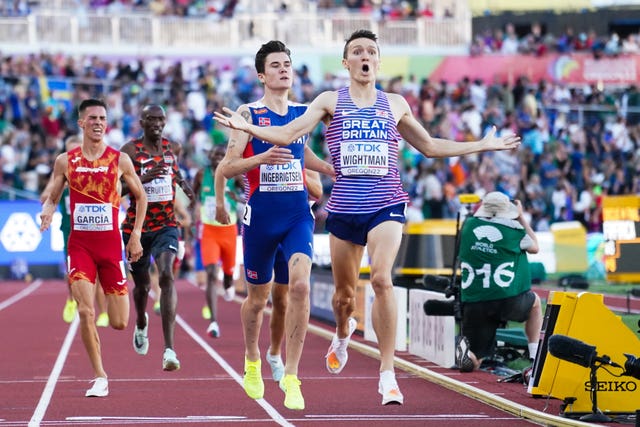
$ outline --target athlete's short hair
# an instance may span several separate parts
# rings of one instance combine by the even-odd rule
[[[78,108],[78,112],[81,117],[82,115],[87,108],[97,106],[103,107],[106,111],[107,110],[107,106],[105,102],[103,100],[94,98],[90,98],[83,100],[80,104]]]
[[[255,59],[255,69],[258,74],[263,74],[265,71],[265,64],[267,56],[272,53],[282,52],[286,53],[291,59],[291,53],[290,51],[283,42],[276,40],[272,40],[262,45],[256,54]]]
[[[356,39],[363,38],[369,39],[377,43],[378,38],[377,38],[376,34],[369,30],[364,29],[360,29],[353,32],[347,40],[346,40],[343,51],[343,59],[346,59],[349,45],[352,41]]]

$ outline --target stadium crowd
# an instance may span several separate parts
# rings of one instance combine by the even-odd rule
[[[530,32],[521,37],[517,34],[515,26],[509,22],[504,28],[488,29],[481,31],[476,35],[470,48],[470,54],[474,56],[485,54],[529,54],[541,56],[548,52],[558,52],[568,54],[574,52],[592,52],[594,57],[615,56],[623,54],[635,54],[640,52],[640,33],[631,33],[622,38],[614,32],[609,35],[598,34],[593,30],[584,31],[577,33],[573,27],[567,26],[561,34],[555,35],[549,32],[544,32],[541,23],[534,22],[530,28]]]
[[[233,17],[236,9],[242,6],[238,0],[73,0],[68,3],[79,10],[101,13],[150,13],[163,16],[203,17],[228,18]],[[315,0],[316,7],[321,10],[329,10],[333,11],[342,9],[353,12],[370,13],[377,14],[380,19],[414,19],[419,16],[433,17],[436,12],[430,4],[424,7],[420,7],[417,0],[389,0],[376,4],[370,0]],[[24,16],[41,7],[56,7],[48,2],[21,0],[5,0],[4,4],[0,6],[0,15],[9,16]],[[443,7],[442,16],[452,16],[455,3],[451,0],[446,0],[447,4]],[[279,12],[285,12],[289,9],[291,1],[282,1],[274,5]]]
[[[432,136],[461,140],[480,139],[490,126],[496,126],[499,132],[514,132],[522,136],[524,144],[515,152],[496,152],[446,160],[425,158],[406,147],[403,152],[404,166],[403,180],[412,198],[409,219],[417,221],[427,218],[454,218],[459,209],[458,193],[483,193],[499,190],[522,200],[535,231],[545,231],[555,221],[580,220],[589,231],[601,231],[600,195],[640,193],[640,94],[636,86],[610,88],[591,85],[575,87],[549,82],[531,82],[521,75],[514,84],[465,79],[456,82],[432,81],[426,76],[390,77],[379,84],[386,90],[403,94],[419,119]],[[252,64],[242,63],[236,68],[217,68],[208,62],[151,59],[130,62],[106,60],[98,56],[79,57],[41,53],[27,56],[3,56],[0,63],[0,162],[3,184],[35,195],[41,191],[49,176],[53,160],[62,148],[64,139],[77,131],[75,107],[86,97],[103,97],[109,105],[109,144],[118,147],[141,132],[138,121],[141,106],[151,103],[166,105],[168,120],[165,132],[168,137],[183,144],[182,167],[192,175],[207,162],[207,154],[212,147],[226,142],[226,131],[216,127],[211,114],[223,106],[233,108],[259,96],[261,91]],[[337,76],[328,73],[322,81],[312,82],[307,66],[300,65],[292,97],[301,102],[309,102],[319,91],[337,88],[342,83]],[[312,148],[321,156],[326,155],[321,127],[312,136]],[[61,89],[48,83],[68,77],[74,83]],[[318,208],[319,228],[323,217],[321,203]],[[329,194],[331,182],[325,181],[325,193]]]

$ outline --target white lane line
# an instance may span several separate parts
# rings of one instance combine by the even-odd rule
[[[73,422],[100,421],[111,421],[115,420],[122,421],[150,421],[167,423],[168,422],[193,422],[216,421],[233,421],[246,420],[246,417],[240,416],[196,416],[174,417],[161,417],[141,416],[137,417],[133,416],[73,416],[71,417],[66,417],[65,420]]]
[[[53,368],[49,376],[39,402],[31,419],[28,425],[30,427],[36,427],[40,425],[50,402],[52,395],[69,352],[69,350],[76,334],[79,324],[79,318],[77,315],[70,325],[67,333]]]
[[[37,279],[27,287],[23,289],[18,293],[5,300],[0,303],[0,311],[8,307],[14,303],[27,296],[33,292],[40,287],[43,282],[41,279]]]
[[[186,323],[180,315],[176,315],[176,322],[220,365],[242,388],[243,382],[243,377],[239,374],[203,339]],[[282,426],[293,427],[293,424],[289,423],[286,418],[281,415],[278,411],[263,398],[255,400],[267,413],[275,422]]]

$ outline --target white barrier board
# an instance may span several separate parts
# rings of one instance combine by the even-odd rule
[[[453,316],[427,316],[424,312],[423,306],[425,301],[434,299],[448,301],[442,293],[419,289],[410,289],[409,294],[409,353],[416,355],[443,367],[450,368],[455,364],[455,320]]]

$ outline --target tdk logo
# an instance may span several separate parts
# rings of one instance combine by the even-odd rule
[[[107,213],[106,206],[104,205],[94,206],[96,205],[88,205],[90,206],[85,206],[81,207],[80,212],[83,213]]]
[[[348,150],[350,152],[370,152],[379,153],[381,152],[379,144],[358,143],[354,143],[349,145]]]
[[[268,171],[296,171],[300,170],[300,166],[301,166],[299,162],[292,162],[282,165],[268,165],[267,168]]]

